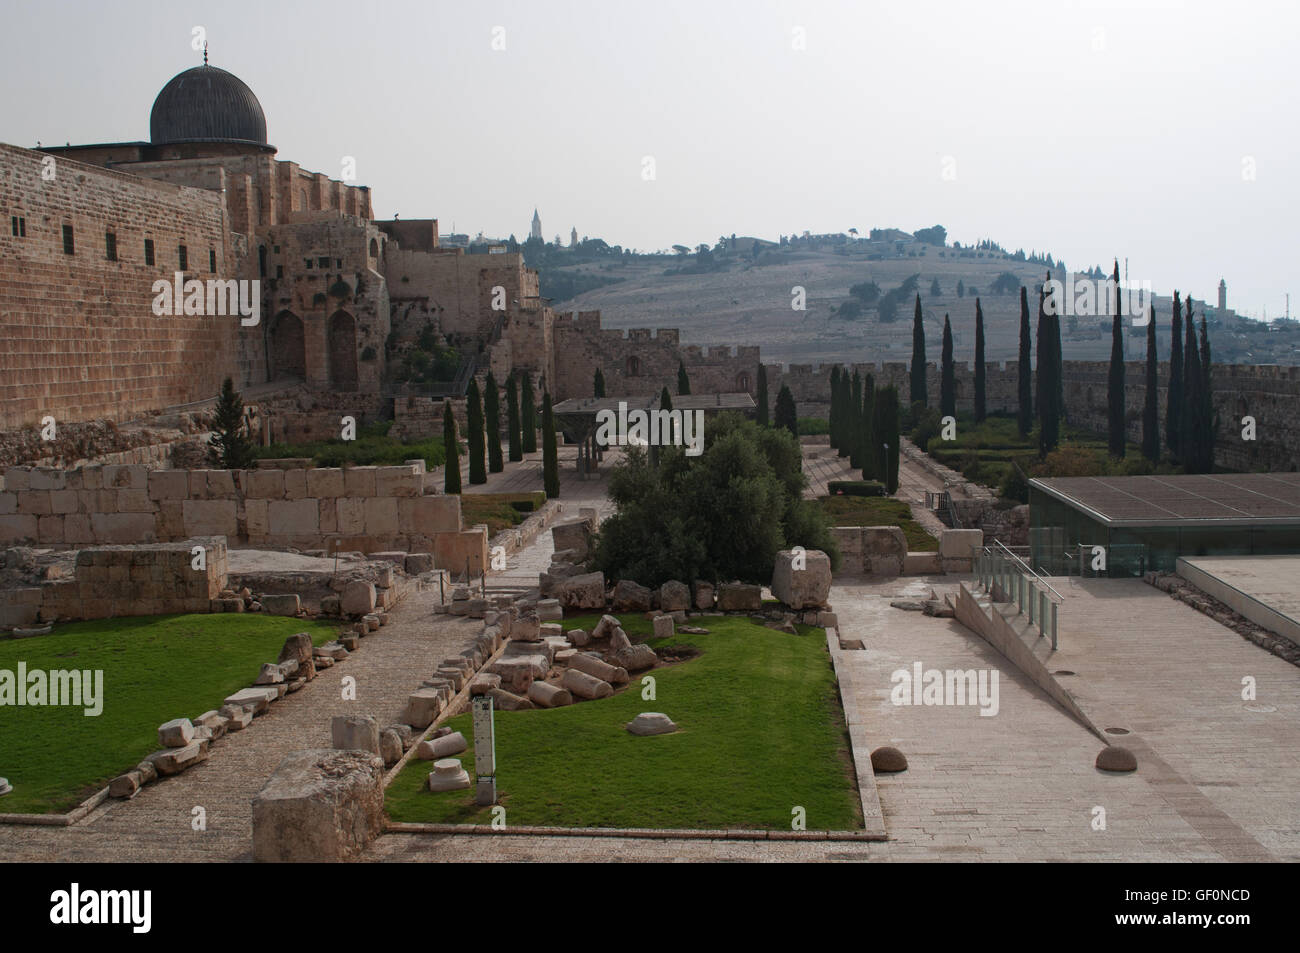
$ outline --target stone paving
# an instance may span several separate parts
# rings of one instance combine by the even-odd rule
[[[150,784],[130,801],[108,800],[80,823],[66,828],[0,825],[0,855],[8,861],[238,861],[251,857],[251,800],[285,755],[294,750],[330,746],[330,718],[336,714],[374,714],[382,726],[399,720],[409,692],[418,686],[422,671],[431,671],[439,660],[457,654],[481,628],[480,621],[433,614],[438,594],[437,588],[413,593],[391,612],[391,623],[363,639],[359,650],[296,692],[275,703],[246,729],[217,740],[207,761],[179,775]],[[191,830],[191,811],[198,805],[206,809],[207,831]],[[356,679],[356,701],[342,701],[341,680],[346,675]]]

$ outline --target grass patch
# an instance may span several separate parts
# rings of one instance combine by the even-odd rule
[[[808,830],[855,829],[862,825],[844,720],[822,630],[801,625],[799,636],[776,632],[739,616],[701,619],[711,634],[646,641],[652,646],[689,645],[702,651],[697,658],[654,671],[657,700],[643,700],[640,678],[610,699],[578,703],[562,709],[496,713],[497,786],[508,824],[616,828],[625,827],[790,829],[793,806],[806,808]],[[386,809],[396,821],[489,824],[492,809],[475,806],[473,790],[430,793],[425,785],[432,763],[412,759],[386,792]],[[643,711],[665,711],[681,728],[674,734],[642,738],[630,735],[622,726]],[[456,757],[474,774],[471,719],[467,713],[447,722],[472,742],[470,750]],[[627,614],[622,625],[634,639],[653,631],[650,621]],[[594,627],[597,615],[566,619],[564,627]]]
[[[15,788],[0,800],[0,812],[57,813],[67,811],[157,748],[157,726],[175,717],[193,717],[220,706],[226,696],[252,683],[262,663],[275,660],[287,636],[307,631],[318,645],[336,635],[335,626],[277,617],[243,614],[185,615],[115,618],[57,625],[50,635],[28,639],[0,641],[0,667],[16,674],[20,660],[28,671],[103,670],[102,713],[86,717],[83,707],[0,707],[3,772]]]
[[[909,552],[932,552],[938,550],[938,540],[929,533],[914,519],[909,505],[904,501],[889,497],[828,496],[818,498],[817,502],[822,508],[832,526],[898,526],[906,536]]]
[[[345,441],[334,439],[293,444],[281,443],[255,448],[258,459],[295,458],[311,458],[316,467],[369,466],[390,466],[401,465],[407,460],[424,459],[429,470],[445,463],[445,448],[441,437],[410,441],[402,441],[387,435],[393,421],[380,421],[358,428],[357,440]]]
[[[478,494],[463,493],[461,497],[462,520],[466,527],[482,524],[487,524],[489,538],[504,529],[517,525],[527,518],[528,514],[515,509],[509,502],[480,497]]]

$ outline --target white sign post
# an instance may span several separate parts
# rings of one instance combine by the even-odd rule
[[[476,790],[476,803],[481,806],[496,804],[495,769],[496,765],[495,752],[494,713],[493,699],[487,695],[480,695],[473,698],[472,718],[475,752]]]

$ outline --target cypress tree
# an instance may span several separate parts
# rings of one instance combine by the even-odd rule
[[[861,458],[861,421],[860,416],[862,401],[863,383],[859,372],[855,369],[852,375],[850,409],[848,416],[849,445],[850,449],[849,457],[851,469],[860,469],[862,465]]]
[[[1205,426],[1202,395],[1203,385],[1196,331],[1192,314],[1192,303],[1190,295],[1186,300],[1183,377],[1184,399],[1180,445],[1185,473],[1203,473]]]
[[[975,356],[974,387],[974,413],[976,424],[984,421],[986,417],[986,382],[984,321],[980,299],[976,299]]]
[[[679,395],[689,395],[691,392],[689,379],[684,365],[684,361],[679,360],[679,367],[677,377],[677,391]]]
[[[877,395],[873,375],[867,374],[863,382],[863,403],[860,416],[861,426],[861,445],[862,479],[867,480],[877,479],[877,455],[875,451],[875,406]]]
[[[1059,386],[1055,378],[1057,365],[1051,318],[1045,311],[1045,284],[1040,287],[1039,302],[1037,364],[1037,401],[1039,413],[1039,454],[1042,459],[1059,444]]]
[[[838,457],[847,457],[851,449],[851,378],[847,369],[843,369],[840,374],[839,387],[839,396],[837,418],[839,433]]]
[[[485,458],[484,421],[479,388],[475,378],[471,378],[468,389],[467,404],[467,418],[468,430],[467,439],[469,458],[469,480],[472,485],[483,484],[487,480]]]
[[[900,403],[897,389],[893,384],[883,389],[879,402],[884,407],[880,416],[882,423],[879,438],[882,442],[883,478],[887,492],[892,495],[897,492],[899,475],[900,431]],[[887,445],[887,451],[883,445]]]
[[[247,436],[242,398],[234,388],[232,378],[226,377],[223,382],[214,413],[212,434],[209,443],[208,456],[209,462],[222,469],[248,469],[254,466],[256,456],[252,443]]]
[[[1122,459],[1126,451],[1125,388],[1125,373],[1123,335],[1120,301],[1119,274],[1118,263],[1116,258],[1111,282],[1114,290],[1114,312],[1112,320],[1112,341],[1108,380],[1108,441],[1110,456]]]
[[[1027,289],[1022,284],[1020,291],[1021,316],[1020,321],[1018,371],[1018,430],[1021,437],[1027,437],[1032,427],[1033,415],[1033,398],[1029,307],[1027,301]]]
[[[456,427],[450,400],[444,400],[444,427],[445,473],[444,489],[447,494],[459,494],[461,490],[461,476],[459,464],[459,450],[456,432]]]
[[[757,421],[760,426],[769,426],[768,389],[765,366],[760,363],[757,374],[757,392],[756,396],[757,410]]]
[[[521,438],[523,453],[529,453],[536,452],[537,448],[536,432],[537,428],[537,419],[535,399],[530,373],[525,372],[523,376],[523,383],[521,399]]]
[[[507,404],[508,457],[511,462],[517,462],[523,459],[520,429],[520,417],[516,377],[512,374],[508,377],[506,386]]]
[[[956,412],[955,403],[955,372],[953,358],[953,341],[949,317],[946,313],[942,340],[941,363],[940,413],[944,416],[955,416]]]
[[[543,432],[543,467],[544,489],[548,499],[559,498],[560,488],[558,472],[558,448],[550,393],[546,391],[543,398],[542,428]]]
[[[490,370],[486,382],[485,406],[488,459],[488,466],[490,473],[503,472],[504,466],[500,435],[500,397],[498,388],[493,374]]]
[[[1145,458],[1153,463],[1158,463],[1160,452],[1159,413],[1158,412],[1158,359],[1154,305],[1152,305],[1148,320],[1146,339],[1145,398],[1143,413],[1143,436],[1142,451]]]
[[[798,437],[797,414],[795,403],[789,387],[783,384],[778,394],[774,411],[774,422],[776,427],[784,427],[789,430],[792,435]]]
[[[1202,313],[1200,332],[1200,361],[1202,378],[1200,390],[1200,417],[1203,422],[1202,467],[1201,472],[1212,473],[1214,462],[1214,445],[1217,428],[1217,422],[1214,406],[1210,345],[1205,317]]]
[[[593,386],[593,396],[596,398],[604,398],[606,395],[605,386],[605,382],[602,370],[598,367],[595,372]]]
[[[1173,301],[1173,315],[1171,325],[1171,346],[1168,389],[1166,409],[1166,443],[1172,456],[1179,461],[1183,458],[1180,443],[1182,432],[1182,417],[1184,397],[1183,374],[1183,343],[1180,293],[1175,291]]]
[[[830,411],[829,422],[830,444],[833,449],[838,449],[840,445],[840,380],[841,374],[840,367],[837,365],[832,367],[830,378]]]
[[[913,352],[911,364],[910,387],[910,399],[913,404],[920,403],[924,408],[927,404],[925,338],[920,297],[917,293],[915,301],[913,335]]]

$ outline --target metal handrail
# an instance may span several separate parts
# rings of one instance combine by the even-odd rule
[[[1046,577],[1036,571],[1007,547],[999,540],[994,540],[994,545],[999,548],[1009,557],[1021,566],[1025,572],[1039,582],[1062,602],[1065,598],[1046,581]]]

